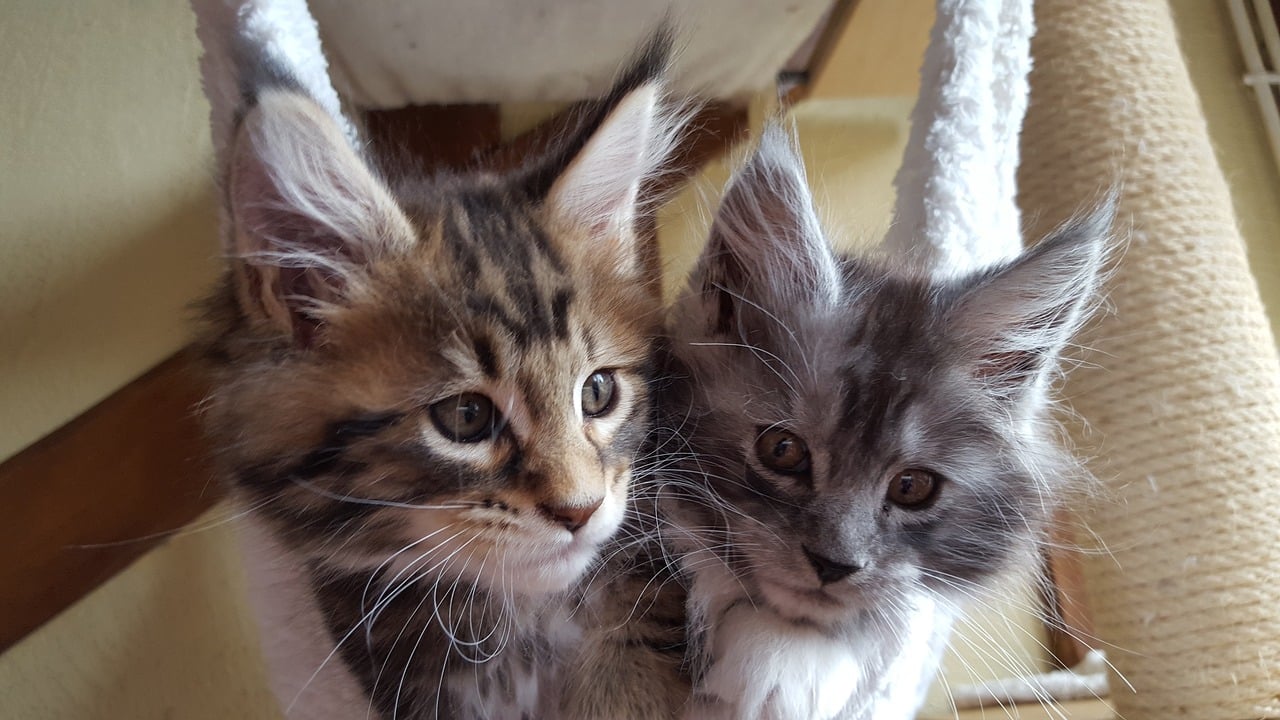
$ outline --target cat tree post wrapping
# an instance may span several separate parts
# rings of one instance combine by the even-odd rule
[[[225,159],[236,119],[235,114],[243,104],[242,91],[253,84],[254,75],[267,72],[263,66],[272,65],[276,72],[290,75],[309,96],[331,115],[353,145],[358,145],[356,131],[342,111],[340,100],[331,83],[316,24],[304,0],[190,0],[197,22],[196,32],[204,50],[200,62],[203,87],[211,109],[211,133],[215,154],[219,161]]]
[[[1119,223],[1132,234],[1110,291],[1113,310],[1084,338],[1089,362],[1070,375],[1066,395],[1090,428],[1080,445],[1100,455],[1093,468],[1106,487],[1086,520],[1110,553],[1091,556],[1086,561],[1087,587],[1099,634],[1124,681],[1113,676],[1111,689],[1119,714],[1129,720],[1280,718],[1280,364],[1233,215],[1231,199],[1177,43],[1169,7],[1161,0],[1038,0],[1030,109],[1023,135],[1020,200],[1037,237],[1091,200],[1115,179],[1122,182]]]

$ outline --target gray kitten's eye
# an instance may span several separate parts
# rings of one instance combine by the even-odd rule
[[[584,382],[581,389],[581,406],[585,417],[597,417],[605,414],[614,408],[616,396],[616,380],[613,371],[604,369],[593,372]]]
[[[492,401],[485,396],[477,393],[465,393],[438,401],[429,407],[429,414],[437,429],[446,437],[455,442],[464,443],[476,442],[491,436],[496,422],[496,415]]]
[[[905,509],[918,510],[929,506],[936,497],[941,484],[940,478],[932,472],[920,469],[907,469],[896,474],[890,480],[887,492],[887,500]]]
[[[786,474],[806,474],[810,468],[810,457],[806,443],[798,436],[790,431],[779,429],[763,430],[757,439],[755,446],[757,457],[764,466],[774,471]]]

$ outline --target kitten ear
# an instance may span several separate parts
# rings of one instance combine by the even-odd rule
[[[837,302],[840,290],[839,271],[815,213],[802,159],[785,128],[773,122],[765,127],[757,149],[730,182],[715,217],[696,282],[700,283],[705,296],[716,298],[719,330],[726,332],[743,300],[780,309],[794,304],[827,305]]]
[[[411,242],[412,230],[389,193],[350,146],[332,119],[308,97],[286,90],[264,91],[242,119],[230,154],[228,192],[232,231],[227,240],[240,306],[252,318],[266,321],[308,346],[326,308],[339,304],[358,280],[360,268],[382,252],[396,245]]]
[[[1006,397],[1020,398],[1040,387],[1044,378],[1054,370],[1060,352],[1084,323],[1105,279],[1104,269],[1111,244],[1110,230],[1115,214],[1115,199],[1108,199],[1089,215],[1070,222],[1008,264],[969,279],[943,321],[965,349],[977,375]]]
[[[593,250],[605,252],[626,275],[638,272],[640,259],[635,229],[641,184],[661,169],[674,144],[676,129],[664,104],[661,84],[655,81],[642,84],[624,95],[550,188],[545,201],[554,216],[586,231],[595,242]]]

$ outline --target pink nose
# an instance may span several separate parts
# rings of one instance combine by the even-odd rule
[[[540,510],[544,513],[553,521],[559,524],[572,533],[577,531],[587,524],[590,519],[602,503],[601,499],[588,504],[570,505],[556,505],[545,503],[539,505]]]

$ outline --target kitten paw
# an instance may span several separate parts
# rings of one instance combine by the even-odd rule
[[[823,633],[820,629],[796,624],[781,618],[771,611],[743,605],[729,610],[716,629],[712,655],[714,659],[696,692],[701,717],[723,716],[748,720],[833,720],[849,703],[865,674],[863,665],[844,641]],[[724,713],[711,712],[711,706],[728,711]]]

